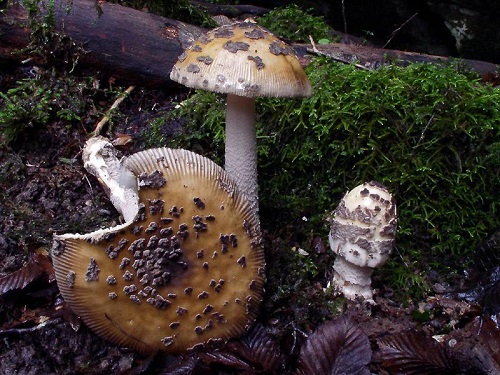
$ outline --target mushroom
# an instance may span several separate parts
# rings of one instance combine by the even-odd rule
[[[271,97],[301,97],[310,96],[312,91],[310,83],[295,54],[293,49],[268,31],[252,22],[238,22],[224,25],[210,31],[195,42],[179,57],[170,74],[171,79],[189,87],[207,90],[227,94],[226,123],[225,168],[237,185],[248,197],[254,210],[258,212],[258,202],[256,134],[255,98],[260,96]]]
[[[90,138],[86,143],[82,153],[82,157],[86,170],[95,176],[103,187],[111,202],[117,210],[123,217],[125,221],[133,220],[138,210],[138,188],[136,178],[133,173],[122,164],[118,158],[118,152],[107,138],[99,136]]]
[[[57,282],[63,297],[70,307],[97,334],[117,344],[145,353],[161,350],[171,353],[178,353],[214,342],[221,342],[244,333],[253,322],[263,295],[265,260],[256,218],[247,201],[224,170],[208,159],[186,150],[160,148],[140,152],[122,160],[121,165],[135,176],[139,195],[138,209],[134,217],[124,224],[86,234],[64,234],[54,236],[52,252]]]
[[[337,254],[333,267],[334,273],[333,282],[335,290],[349,299],[354,299],[359,296],[373,303],[373,293],[371,287],[371,277],[374,268],[383,265],[391,253],[393,248],[397,227],[397,215],[395,201],[385,186],[375,181],[370,181],[354,188],[343,197],[333,216],[330,220],[331,227],[329,235],[330,248]]]

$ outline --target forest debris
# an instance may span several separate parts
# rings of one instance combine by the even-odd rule
[[[321,374],[352,374],[369,375],[370,373],[368,366],[370,362],[372,353],[369,340],[366,334],[357,325],[354,320],[348,317],[344,317],[328,322],[321,326],[312,334],[309,337],[301,349],[299,360],[299,370],[298,374],[310,375]]]
[[[99,136],[104,126],[111,118],[111,116],[114,110],[122,103],[125,98],[129,96],[132,91],[134,90],[135,86],[131,85],[122,93],[119,96],[114,102],[111,106],[106,112],[102,119],[98,122],[93,133],[93,137]]]
[[[0,298],[7,293],[16,290],[21,290],[25,288],[33,282],[43,277],[47,277],[49,281],[55,279],[54,271],[46,250],[40,247],[27,263],[18,270],[0,278]]]

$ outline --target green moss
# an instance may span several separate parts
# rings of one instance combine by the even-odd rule
[[[499,147],[500,137],[500,91],[480,83],[478,77],[472,73],[458,71],[455,67],[414,64],[407,67],[387,66],[374,71],[357,70],[354,66],[340,64],[318,57],[306,69],[314,90],[314,96],[303,100],[274,99],[264,98],[257,101],[260,198],[263,227],[272,231],[278,228],[283,228],[303,217],[307,219],[299,228],[293,228],[296,236],[318,233],[324,236],[328,229],[324,219],[325,212],[332,211],[346,191],[367,180],[378,180],[387,186],[397,199],[399,215],[398,248],[402,257],[411,259],[410,268],[400,267],[409,275],[416,275],[432,266],[441,272],[465,266],[461,262],[479,243],[500,226],[499,204],[497,194],[500,187]],[[178,146],[190,148],[194,141],[198,150],[206,152],[218,162],[223,160],[223,101],[215,94],[198,92],[177,109],[177,114],[187,121],[186,136],[177,141]],[[425,280],[419,279],[411,285],[425,292]],[[391,262],[402,263],[397,257]]]
[[[310,43],[309,35],[315,42],[333,39],[333,31],[326,23],[323,17],[315,16],[303,10],[294,4],[281,8],[276,8],[258,19],[258,23],[272,32],[277,36],[297,42]]]
[[[49,73],[41,77],[29,78],[18,81],[15,87],[0,93],[0,144],[7,144],[15,140],[26,132],[39,126],[45,126],[51,120],[56,118],[66,122],[79,121],[85,101],[81,91],[83,87],[71,78],[62,79]]]
[[[196,25],[212,28],[217,26],[210,16],[202,6],[193,5],[189,0],[152,1],[144,0],[115,0],[110,1],[121,5],[130,7],[135,9],[144,10],[157,14],[161,16],[185,22]]]

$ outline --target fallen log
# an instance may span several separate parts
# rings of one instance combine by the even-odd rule
[[[360,68],[371,69],[375,69],[383,65],[395,64],[404,66],[414,62],[431,63],[436,64],[443,63],[447,63],[458,59],[448,57],[425,54],[407,51],[391,50],[356,44],[332,43],[323,45],[319,44],[300,45],[296,45],[296,49],[299,55],[317,55],[329,57],[344,63],[356,63]],[[470,69],[476,71],[482,75],[493,74],[497,71],[497,65],[492,63],[476,60],[466,59],[462,59],[463,64]]]
[[[170,71],[177,58],[204,30],[198,27],[115,4],[103,2],[97,10],[95,0],[82,0],[71,2],[56,0],[54,11],[57,32],[63,33],[82,46],[85,52],[80,58],[80,62],[95,70],[104,72],[114,77],[123,79],[129,84],[158,87],[175,84],[169,79]],[[17,52],[28,46],[30,34],[28,12],[20,2],[16,2],[0,13],[0,57],[9,60],[23,60],[31,56]],[[40,62],[35,56],[35,62]]]
[[[142,87],[173,87],[178,85],[169,79],[170,71],[177,58],[204,30],[192,25],[114,4],[103,2],[97,11],[95,0],[81,0],[71,2],[56,0],[54,13],[57,32],[63,33],[82,46],[86,52],[80,58],[81,65],[121,80],[126,85],[136,85]],[[402,51],[389,50],[354,44],[335,43],[326,45],[296,45],[297,53],[306,60],[310,55],[325,55],[345,63],[355,63],[370,69],[386,64],[403,64],[415,61],[433,63],[450,61],[447,57],[435,56]],[[30,64],[44,63],[35,57],[18,52],[28,46],[30,34],[28,12],[18,1],[0,12],[0,59],[22,61],[30,57]],[[496,64],[472,60],[463,60],[464,64],[484,75],[496,73]]]
[[[264,15],[270,11],[270,9],[256,6],[252,5],[240,4],[222,4],[212,3],[208,1],[199,1],[191,0],[191,3],[201,8],[205,8],[210,15],[223,15],[229,17],[237,17],[241,18],[243,16],[255,17]]]

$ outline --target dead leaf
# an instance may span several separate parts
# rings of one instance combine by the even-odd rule
[[[114,139],[111,141],[112,145],[116,147],[128,145],[133,142],[133,139],[131,135],[125,134],[116,134]]]
[[[372,354],[368,337],[356,324],[351,318],[347,317],[328,322],[321,326],[312,334],[309,337],[303,346],[300,353],[298,373],[306,375],[346,374],[357,375],[369,375],[368,363],[370,363]]]
[[[489,316],[485,315],[484,317],[476,319],[475,326],[477,329],[479,339],[482,345],[475,346],[474,349],[484,369],[485,373],[500,373],[500,329]]]
[[[21,290],[25,288],[34,281],[44,276],[48,276],[49,281],[54,280],[54,271],[51,263],[45,250],[40,248],[25,265],[18,270],[0,278],[0,297],[7,293],[14,290]]]
[[[381,351],[381,355],[383,360],[382,367],[392,374],[419,375],[436,375],[455,374],[459,373],[460,367],[451,354],[446,346],[440,344],[430,337],[424,335],[423,333],[415,331],[407,331],[380,339],[377,341]]]
[[[197,362],[197,358],[193,356],[185,356],[181,355],[172,363],[166,368],[164,370],[162,373],[172,375],[189,375],[193,374]],[[154,356],[149,357],[154,359]],[[149,373],[146,371],[142,373]]]
[[[211,351],[209,352],[203,352],[199,353],[199,357],[204,363],[209,364],[214,364],[223,365],[229,367],[233,370],[243,370],[248,371],[252,370],[251,366],[236,355],[232,353],[225,351]]]
[[[268,373],[272,374],[279,373],[278,368],[283,362],[281,353],[278,347],[262,325],[257,323],[253,327],[244,337],[229,341],[225,347],[220,349],[206,352],[199,352],[199,357],[205,364],[229,367],[232,371],[236,370],[245,374]]]
[[[252,364],[254,369],[256,368],[263,372],[275,373],[278,368],[284,361],[278,346],[262,325],[257,323],[253,327],[249,333],[240,340],[231,342],[227,345],[231,348],[231,350]]]

